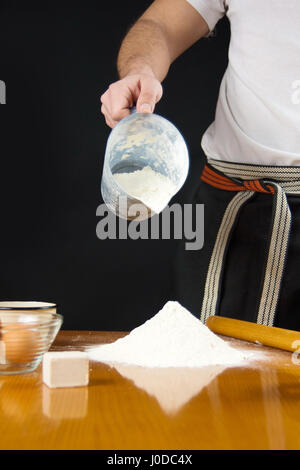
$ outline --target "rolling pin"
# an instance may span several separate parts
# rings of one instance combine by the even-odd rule
[[[256,343],[288,351],[294,351],[300,347],[300,332],[271,326],[262,325],[250,322],[218,316],[210,316],[206,322],[206,326],[214,333]]]

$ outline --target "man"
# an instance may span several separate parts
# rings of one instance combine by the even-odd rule
[[[228,67],[221,84],[215,119],[202,138],[202,146],[207,160],[194,202],[205,204],[205,247],[198,252],[180,250],[176,265],[176,298],[204,321],[211,315],[217,314],[265,324],[300,330],[300,315],[297,311],[300,295],[297,269],[300,265],[300,163],[300,106],[297,98],[300,76],[300,4],[298,0],[191,0],[156,0],[131,29],[123,41],[118,58],[119,81],[113,83],[101,97],[102,111],[109,126],[114,127],[119,120],[129,114],[129,110],[135,103],[139,112],[153,112],[156,104],[162,97],[162,82],[174,60],[195,42],[211,32],[220,18],[226,14],[231,24],[231,36]]]

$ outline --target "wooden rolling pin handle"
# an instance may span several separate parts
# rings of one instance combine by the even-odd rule
[[[214,333],[239,339],[250,342],[259,343],[268,346],[292,352],[300,348],[300,332],[297,331],[284,329],[276,327],[268,326],[240,320],[219,316],[210,316],[206,322],[206,326]]]

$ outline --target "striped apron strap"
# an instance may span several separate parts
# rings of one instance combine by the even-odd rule
[[[279,167],[239,164],[209,159],[204,168],[201,178],[204,182],[220,189],[237,192],[228,205],[220,225],[208,269],[200,318],[204,323],[210,315],[216,314],[220,290],[221,277],[225,254],[236,219],[244,204],[252,198],[256,192],[264,193],[273,195],[273,210],[271,234],[262,290],[257,315],[257,323],[268,325],[273,325],[275,314],[280,292],[280,288],[286,261],[288,244],[291,225],[291,214],[286,194],[300,194],[300,167]]]

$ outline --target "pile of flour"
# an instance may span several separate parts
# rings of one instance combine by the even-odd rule
[[[150,166],[146,166],[142,169],[129,173],[116,173],[113,175],[118,184],[126,193],[135,198],[140,200],[144,204],[156,213],[160,213],[167,205],[176,190],[172,181],[160,173],[155,171]]]
[[[126,336],[117,340],[113,343],[92,348],[87,351],[90,359],[107,363],[119,363],[130,364],[148,367],[199,367],[213,365],[227,365],[240,363],[246,359],[245,355],[230,346],[212,332],[198,319],[176,301],[168,301],[156,315],[132,331]]]

